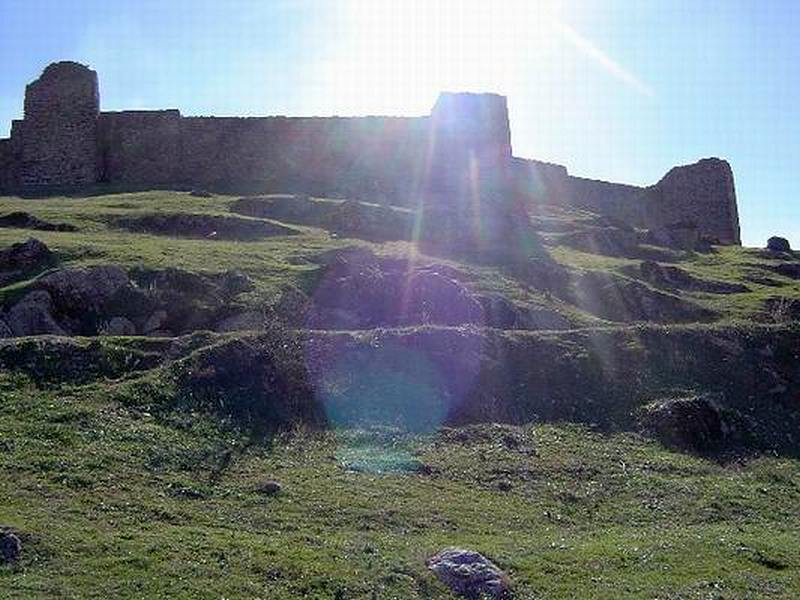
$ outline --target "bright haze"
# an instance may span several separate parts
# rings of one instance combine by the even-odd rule
[[[402,0],[118,1],[0,0],[0,58],[0,135],[6,136],[11,119],[22,117],[21,90],[51,61],[66,59],[83,61],[101,74],[103,110],[174,107],[189,115],[300,115],[427,114],[439,91],[494,91],[508,95],[515,155],[565,164],[572,174],[642,185],[656,182],[670,167],[713,155],[728,159],[735,170],[744,245],[763,245],[768,235],[783,235],[800,247],[800,118],[800,77],[796,76],[800,57],[800,3],[733,0],[723,2],[588,0],[582,2],[536,1]]]

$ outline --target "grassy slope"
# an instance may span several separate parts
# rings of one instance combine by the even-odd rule
[[[671,452],[631,434],[608,437],[566,424],[510,430],[533,454],[504,446],[501,434],[470,444],[426,438],[385,439],[376,451],[369,436],[296,434],[267,445],[252,442],[201,416],[183,413],[149,413],[130,398],[123,384],[104,382],[45,390],[10,374],[0,374],[0,522],[26,533],[24,561],[14,567],[0,567],[0,597],[450,598],[425,570],[424,558],[445,545],[465,545],[481,550],[511,571],[521,597],[793,598],[800,596],[800,468],[795,460],[763,457],[723,465]],[[317,269],[310,260],[321,251],[352,243],[306,227],[302,236],[244,243],[179,239],[126,233],[108,228],[105,217],[122,214],[187,211],[226,214],[231,197],[195,198],[170,191],[75,199],[1,200],[2,211],[26,210],[45,220],[75,223],[82,231],[61,233],[0,229],[0,247],[34,235],[51,246],[68,266],[115,263],[127,266],[178,266],[195,272],[241,268],[257,281],[253,302],[272,297],[286,283],[305,287]],[[741,283],[764,258],[756,250],[724,248],[713,254],[676,256],[677,265],[701,277]],[[800,297],[800,286],[773,274],[786,285],[780,289],[749,283],[751,293],[722,296],[686,294],[697,302],[727,313],[726,319],[755,319],[768,296]],[[522,303],[545,305],[554,302],[487,267],[462,266],[478,289],[503,293]],[[397,450],[397,461],[425,465],[423,472],[357,473],[346,467],[355,457]],[[631,262],[557,247],[553,255],[569,268],[616,270]],[[282,481],[285,491],[270,499],[253,491],[268,477]],[[593,318],[556,305],[578,324],[592,324]],[[405,252],[407,245],[396,243],[377,248],[384,252]]]
[[[171,414],[161,417],[119,404],[110,384],[43,392],[20,380],[4,380],[0,411],[0,498],[0,521],[30,533],[24,560],[14,568],[0,568],[0,590],[8,598],[95,597],[290,598],[450,598],[425,570],[424,559],[439,548],[453,544],[479,548],[512,572],[519,597],[664,597],[687,598],[797,597],[800,592],[800,473],[794,461],[765,457],[725,466],[668,451],[632,435],[605,436],[569,425],[510,428],[483,441],[474,430],[462,441],[422,438],[377,439],[369,436],[297,433],[275,441],[271,449],[226,431],[198,415]],[[400,454],[399,461],[425,465],[423,472],[373,473],[347,469],[353,458],[377,453]],[[254,489],[269,477],[282,481],[285,490],[276,497],[260,496]]]
[[[320,252],[355,243],[369,245],[380,253],[409,254],[412,250],[409,244],[401,242],[379,244],[332,238],[325,230],[291,225],[304,233],[298,236],[269,238],[256,242],[214,241],[128,233],[110,226],[109,221],[115,217],[157,213],[176,213],[185,212],[230,215],[228,207],[235,197],[196,198],[180,192],[152,191],[79,198],[54,198],[33,200],[13,198],[0,199],[3,212],[15,210],[28,211],[43,219],[77,225],[81,230],[73,233],[36,231],[0,228],[0,247],[33,236],[47,243],[68,266],[114,263],[129,267],[138,266],[157,268],[174,266],[193,271],[221,271],[232,268],[240,269],[255,279],[258,291],[251,298],[252,302],[270,301],[286,284],[308,289],[317,269],[313,261]],[[747,293],[723,295],[681,291],[681,296],[720,313],[725,321],[765,319],[764,304],[767,299],[781,296],[800,300],[800,287],[790,279],[759,269],[761,265],[776,264],[780,261],[765,259],[759,250],[730,247],[722,247],[709,254],[672,252],[671,263],[701,278],[736,283],[745,283],[751,290]],[[578,326],[591,326],[597,322],[596,318],[521,285],[513,279],[491,268],[456,263],[438,258],[434,260],[458,266],[471,280],[471,285],[477,290],[504,294],[519,304],[550,308],[562,314]],[[638,261],[582,252],[563,246],[553,246],[551,251],[555,259],[572,270],[599,270],[615,272]],[[775,287],[754,283],[746,278],[754,274],[765,276],[783,285]],[[584,215],[557,211],[549,218],[553,222],[564,222]],[[0,298],[9,291],[0,289]]]

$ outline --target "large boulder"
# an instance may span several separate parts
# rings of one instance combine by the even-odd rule
[[[56,320],[53,315],[54,307],[52,299],[48,292],[41,290],[37,290],[29,293],[7,310],[2,317],[11,333],[13,337],[48,334],[57,335],[66,335],[67,333],[64,329]]]
[[[771,251],[778,252],[787,252],[791,251],[791,247],[789,241],[785,238],[777,236],[773,236],[768,239],[767,244],[767,249]]]
[[[351,249],[323,259],[328,265],[322,280],[313,293],[313,304],[308,316],[308,325],[315,328],[365,329],[384,326],[400,326],[426,324],[448,325],[483,324],[483,311],[480,303],[456,277],[453,269],[440,265],[416,266],[408,260],[378,257],[367,251]]]
[[[128,318],[118,316],[112,318],[106,325],[101,328],[100,332],[102,335],[113,336],[128,336],[137,335],[136,327]]]
[[[491,561],[480,553],[474,551],[454,547],[444,549],[427,561],[428,568],[436,574],[437,578],[453,592],[468,599],[491,598],[495,599],[506,597],[510,591],[510,582],[508,576]]]
[[[645,431],[653,434],[667,446],[697,451],[710,451],[718,448],[735,437],[740,432],[730,416],[725,414],[718,399],[705,395],[684,398],[672,399],[654,403],[645,408],[641,417],[641,423]]]
[[[85,268],[60,270],[45,276],[37,281],[36,286],[50,293],[57,308],[62,311],[69,313],[82,313],[86,311],[100,311],[111,298],[122,289],[131,285],[129,278],[125,271],[117,266],[110,265]]]

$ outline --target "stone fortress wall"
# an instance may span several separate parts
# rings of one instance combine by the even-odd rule
[[[483,189],[515,194],[529,202],[560,202],[584,207],[641,227],[658,228],[685,221],[694,221],[701,233],[727,244],[740,244],[733,175],[727,162],[709,158],[692,165],[674,168],[657,184],[645,188],[572,177],[564,166],[513,157],[506,99],[494,94],[442,94],[428,117],[183,117],[178,110],[100,112],[97,73],[75,62],[52,63],[26,90],[24,119],[13,123],[11,139],[0,141],[0,191],[7,193],[37,193],[104,183],[141,188],[191,186],[234,191],[299,192],[414,205],[423,195],[457,197],[470,193],[477,180]]]

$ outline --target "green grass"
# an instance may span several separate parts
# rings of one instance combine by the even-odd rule
[[[2,344],[0,350],[19,356],[21,374],[0,371],[0,524],[21,533],[25,550],[20,563],[0,567],[0,598],[196,598],[443,599],[452,597],[425,568],[425,559],[445,546],[460,545],[483,552],[511,574],[517,598],[800,598],[800,464],[797,459],[765,455],[713,460],[671,451],[632,432],[611,434],[568,423],[473,427],[414,436],[392,431],[289,432],[270,439],[251,437],[203,414],[161,403],[159,380],[146,371],[163,358],[170,341],[138,338],[52,344],[31,338]],[[296,226],[301,235],[253,242],[208,241],[129,233],[109,226],[111,217],[183,212],[225,214],[234,197],[195,198],[180,192],[157,191],[76,198],[1,199],[3,213],[22,209],[48,221],[72,223],[81,229],[73,233],[0,229],[0,248],[31,236],[46,242],[66,267],[106,264],[151,268],[177,267],[195,272],[244,271],[257,285],[243,303],[270,303],[287,284],[309,290],[318,272],[317,255],[350,244],[365,244],[380,254],[409,255],[414,251],[408,242],[377,244],[332,237],[325,230]],[[775,261],[752,249],[721,247],[710,253],[674,253],[672,264],[700,278],[748,285],[749,292],[726,295],[681,292],[681,296],[721,313],[719,326],[765,319],[764,302],[778,296],[800,299],[800,285],[762,269]],[[523,306],[559,312],[577,328],[616,327],[521,282],[499,268],[421,256],[459,269],[474,291],[501,294]],[[552,245],[553,258],[572,272],[595,270],[621,274],[638,260],[601,256]],[[555,208],[548,224],[556,231],[561,220],[591,220],[586,213]],[[283,492],[269,498],[256,490],[267,478],[281,481]],[[30,280],[0,288],[0,302],[22,292]],[[185,340],[182,354],[208,343],[206,333]],[[747,280],[755,273],[785,284],[775,288]],[[75,377],[62,377],[67,364]]]
[[[0,568],[0,589],[4,598],[161,598],[451,598],[426,570],[424,560],[443,546],[460,545],[481,550],[510,572],[519,598],[697,598],[798,597],[800,586],[800,473],[794,460],[763,457],[723,464],[670,452],[633,434],[603,435],[574,425],[486,426],[418,438],[383,432],[315,434],[299,431],[270,440],[253,440],[194,413],[163,413],[159,416],[118,404],[111,383],[44,391],[21,379],[4,378],[0,384],[0,522],[24,533],[25,553],[20,564]],[[271,498],[255,491],[266,478],[281,481],[284,491]],[[353,456],[380,462],[382,469],[353,468]]]

